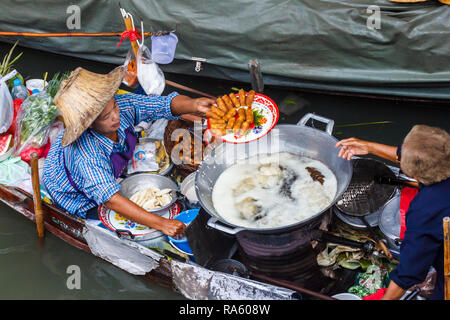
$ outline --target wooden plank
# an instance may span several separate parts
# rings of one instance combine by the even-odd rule
[[[450,217],[445,217],[443,220],[444,243],[444,284],[445,300],[450,300]]]

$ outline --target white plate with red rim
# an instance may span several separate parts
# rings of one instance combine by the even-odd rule
[[[239,136],[233,133],[229,133],[223,136],[215,135],[210,128],[209,118],[207,121],[207,129],[205,132],[205,141],[209,142],[213,136],[217,139],[224,142],[237,144],[242,143],[246,143],[257,140],[269,133],[277,123],[279,118],[279,111],[275,101],[264,95],[259,93],[255,93],[255,96],[251,106],[252,110],[259,114],[257,122],[253,123],[245,135]],[[236,96],[239,100],[239,96],[237,93]]]
[[[123,217],[119,214],[103,205],[100,205],[98,210],[100,221],[109,229],[126,238],[130,238],[130,234],[134,240],[151,240],[165,235],[158,230],[131,221]],[[177,201],[168,208],[160,211],[153,212],[151,213],[168,219],[172,219],[180,213],[181,207]]]

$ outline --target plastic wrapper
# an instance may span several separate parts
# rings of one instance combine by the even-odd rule
[[[137,76],[140,84],[148,96],[152,94],[161,95],[164,90],[165,86],[165,78],[163,73],[159,67],[151,58],[151,53],[149,49],[145,45],[141,45],[138,52],[137,57]]]
[[[0,134],[6,132],[10,127],[12,123],[14,114],[13,101],[12,97],[8,88],[6,81],[13,78],[17,73],[15,70],[3,77],[0,74]]]
[[[138,84],[137,71],[137,66],[135,57],[133,52],[131,48],[127,55],[125,60],[124,65],[126,68],[125,74],[122,83],[131,88],[135,88]]]
[[[151,172],[159,170],[159,166],[156,160],[156,147],[155,142],[147,142],[145,143],[136,145],[135,150],[133,156],[128,165],[127,169],[127,173],[131,174],[139,172]]]
[[[153,121],[149,127],[149,128],[145,130],[147,139],[148,138],[158,140],[163,140],[164,138],[164,133],[168,123],[168,119],[158,119],[154,121]]]
[[[15,142],[15,154],[19,155],[24,151],[30,148],[40,148],[46,144],[48,140],[48,135],[52,125],[59,113],[59,109],[54,105],[52,97],[48,96],[46,92],[41,92],[28,97],[22,104],[17,115],[16,123]]]

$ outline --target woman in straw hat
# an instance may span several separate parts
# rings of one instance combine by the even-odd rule
[[[159,118],[176,119],[178,115],[190,113],[205,113],[215,101],[208,98],[193,99],[174,92],[166,96],[148,96],[133,94],[115,95],[122,81],[124,74],[124,67],[119,67],[107,74],[97,74],[81,68],[74,70],[69,78],[62,83],[54,100],[64,118],[65,128],[52,145],[44,165],[43,182],[57,205],[75,217],[86,218],[95,213],[99,205],[103,204],[130,220],[159,230],[167,235],[173,236],[184,231],[185,225],[177,220],[167,219],[150,213],[119,194],[120,186],[115,180],[120,176],[130,160],[137,142],[137,136],[133,130],[134,126],[143,121],[149,121]]]
[[[338,156],[350,160],[351,156],[373,154],[392,161],[399,162],[402,172],[419,181],[419,191],[410,204],[405,218],[406,228],[400,249],[399,265],[390,274],[391,281],[382,299],[389,300],[401,298],[409,288],[424,281],[431,266],[436,270],[436,284],[431,299],[444,299],[444,259],[443,218],[450,215],[450,135],[442,129],[423,125],[415,125],[398,148],[354,138],[345,139],[338,142],[336,147],[342,147]]]

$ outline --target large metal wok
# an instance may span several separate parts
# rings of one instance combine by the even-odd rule
[[[262,233],[278,233],[299,228],[322,216],[337,200],[346,189],[351,179],[353,170],[351,162],[338,156],[338,149],[334,147],[338,140],[331,135],[335,121],[309,113],[304,116],[296,125],[285,124],[276,126],[269,134],[259,140],[244,144],[234,144],[224,143],[219,145],[207,155],[199,167],[196,176],[196,192],[201,205],[211,216],[208,222],[209,226],[232,235],[244,230]],[[249,228],[238,226],[228,222],[217,213],[212,202],[212,191],[216,181],[223,171],[238,161],[260,154],[276,153],[279,152],[288,152],[318,160],[327,165],[335,174],[337,181],[337,192],[332,202],[328,207],[309,218],[295,224],[274,228]],[[326,132],[319,130],[306,125],[310,119],[326,123]]]

